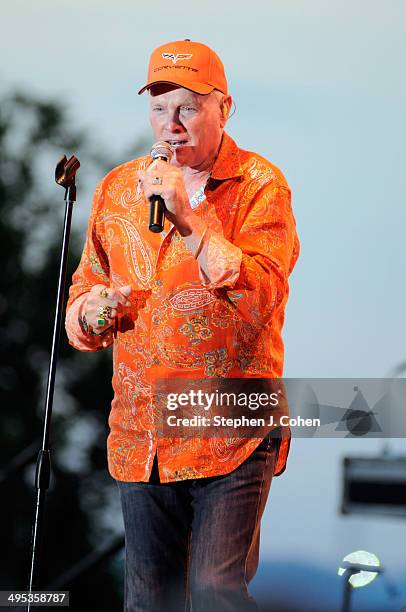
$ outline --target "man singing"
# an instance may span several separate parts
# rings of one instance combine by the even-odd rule
[[[138,93],[149,92],[149,118],[156,140],[168,143],[174,152],[169,162],[147,156],[127,162],[111,171],[99,184],[95,192],[85,248],[71,285],[65,324],[71,345],[82,351],[96,351],[113,345],[114,374],[113,379],[114,397],[109,418],[108,467],[118,486],[123,512],[126,541],[125,582],[125,611],[130,612],[181,612],[193,608],[193,612],[246,612],[258,609],[247,588],[258,567],[260,523],[273,477],[284,472],[290,443],[290,429],[282,428],[279,438],[159,437],[154,419],[154,390],[156,381],[169,378],[196,379],[219,378],[280,378],[283,370],[283,344],[281,334],[289,289],[288,280],[300,252],[291,205],[290,189],[281,171],[260,155],[241,149],[224,130],[232,104],[223,65],[216,53],[204,44],[187,40],[171,42],[152,51],[146,84]],[[166,207],[164,229],[160,234],[149,231],[150,196],[162,196]]]

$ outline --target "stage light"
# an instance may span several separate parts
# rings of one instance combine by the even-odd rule
[[[380,571],[380,561],[376,555],[367,551],[359,550],[360,551],[355,551],[345,556],[340,567],[337,572],[339,576],[343,576],[346,571],[350,574],[348,581],[354,589],[366,586],[374,580]],[[367,569],[359,569],[363,566],[371,566],[371,570]]]

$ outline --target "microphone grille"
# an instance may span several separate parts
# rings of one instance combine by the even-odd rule
[[[171,146],[167,142],[163,141],[159,141],[152,145],[150,154],[152,159],[156,159],[160,157],[164,157],[169,162],[173,155],[173,150]]]

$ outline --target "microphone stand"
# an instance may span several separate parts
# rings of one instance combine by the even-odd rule
[[[342,612],[350,612],[351,596],[354,588],[350,581],[351,576],[358,573],[362,571],[380,574],[384,573],[384,568],[378,564],[378,566],[352,562],[345,562],[341,564],[345,570],[343,574],[344,578],[344,592],[343,601]]]
[[[69,160],[64,155],[57,164],[55,171],[55,182],[65,188],[65,213],[57,293],[56,308],[46,395],[44,424],[42,446],[37,458],[35,482],[36,494],[35,515],[32,526],[31,539],[31,560],[27,590],[29,594],[38,587],[39,572],[39,554],[42,542],[45,501],[46,492],[49,487],[51,465],[50,458],[49,439],[57,359],[59,350],[66,277],[68,251],[73,205],[76,200],[76,194],[75,175],[80,166],[79,160],[73,155]],[[26,610],[29,612],[31,608],[31,602],[28,602]]]

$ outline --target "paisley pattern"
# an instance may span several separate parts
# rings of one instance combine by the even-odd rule
[[[112,215],[105,218],[105,223],[106,231],[110,224],[116,223],[120,225],[125,238],[124,246],[128,252],[126,259],[131,261],[134,272],[136,276],[143,285],[148,286],[151,280],[153,267],[145,244],[142,239],[136,227],[127,219],[117,215]]]
[[[182,312],[203,308],[215,300],[214,296],[207,289],[195,288],[193,289],[186,289],[176,293],[169,301],[174,310]]]
[[[204,340],[211,338],[213,335],[213,331],[208,327],[209,320],[207,316],[197,315],[196,316],[188,317],[187,322],[179,328],[179,332],[190,338],[193,344],[197,344]]]
[[[288,280],[299,255],[299,245],[291,203],[289,186],[280,170],[257,154],[240,149],[225,132],[220,149],[204,194],[195,211],[209,228],[197,262],[178,232],[167,222],[161,235],[148,231],[149,208],[137,184],[137,171],[150,163],[148,156],[130,161],[112,170],[96,187],[82,258],[72,280],[66,316],[66,328],[70,344],[81,351],[97,351],[113,344],[113,380],[114,396],[109,417],[110,432],[107,443],[109,471],[113,478],[125,481],[148,481],[156,450],[161,480],[166,482],[228,473],[242,463],[260,443],[260,438],[159,438],[154,391],[157,380],[171,377],[198,379],[203,378],[282,377],[284,344],[281,335],[289,289]],[[87,336],[79,323],[87,292],[96,284],[114,286],[131,285],[130,305],[121,312],[114,331],[103,337]],[[290,430],[283,428],[283,436],[276,469],[276,476],[284,471],[290,443]]]

